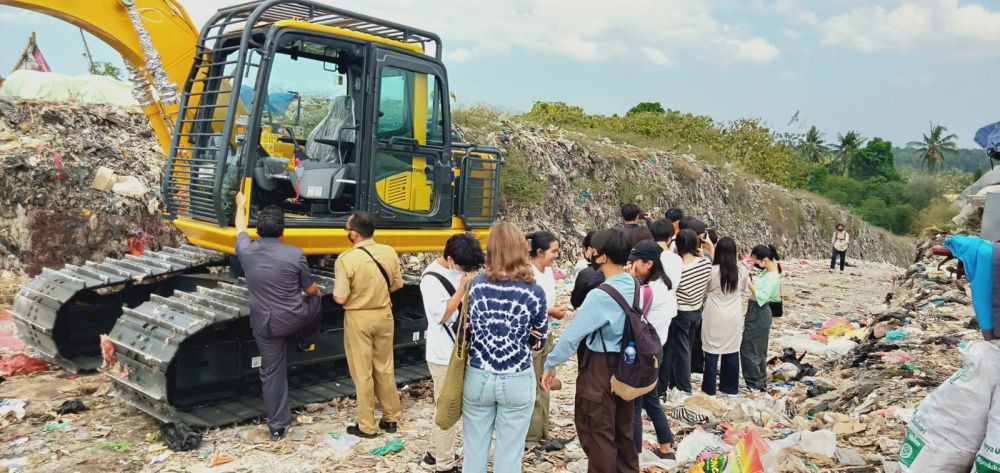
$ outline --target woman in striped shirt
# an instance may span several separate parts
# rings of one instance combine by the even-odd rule
[[[701,255],[702,240],[693,230],[685,229],[679,232],[676,239],[677,252],[682,258],[683,263],[680,280],[677,285],[677,295],[678,309],[677,316],[671,321],[665,355],[664,364],[667,368],[667,379],[659,381],[668,388],[675,388],[685,394],[691,394],[691,361],[693,340],[695,335],[694,330],[701,319],[705,296],[712,272],[711,260]]]

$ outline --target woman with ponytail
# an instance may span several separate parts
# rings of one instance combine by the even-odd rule
[[[778,253],[773,245],[757,245],[751,252],[751,259],[754,265],[760,272],[756,278],[752,278],[748,308],[744,321],[744,328],[740,354],[741,365],[745,381],[748,389],[762,391],[766,389],[767,379],[766,366],[769,332],[772,322],[772,315],[770,303],[780,301],[780,286],[781,270]]]
[[[555,279],[552,267],[560,254],[559,241],[553,233],[546,231],[531,232],[525,236],[530,251],[529,258],[531,268],[536,282],[545,292],[546,298],[547,313],[550,323],[554,320],[562,320],[567,312],[557,304]],[[535,403],[527,436],[529,447],[540,443],[549,438],[549,417],[550,399],[549,392],[544,390],[540,384],[545,358],[551,350],[554,343],[550,334],[544,349],[532,352],[533,366],[537,383]]]

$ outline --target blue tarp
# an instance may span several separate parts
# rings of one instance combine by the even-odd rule
[[[985,149],[994,149],[1000,147],[1000,121],[980,128],[976,133],[974,138],[975,142]]]
[[[276,92],[268,95],[267,111],[272,115],[283,115],[296,96],[290,92]],[[254,92],[252,88],[243,84],[240,89],[240,100],[244,106],[248,108],[252,102]]]
[[[977,321],[982,331],[992,331],[995,327],[993,313],[993,280],[994,276],[993,259],[994,246],[990,242],[978,237],[954,236],[945,241],[944,246],[951,251],[954,256],[963,262],[972,292],[972,302]]]

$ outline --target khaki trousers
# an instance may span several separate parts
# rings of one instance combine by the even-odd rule
[[[546,346],[541,350],[536,352],[532,352],[533,362],[533,366],[537,385],[535,403],[531,418],[531,422],[528,431],[526,441],[539,443],[549,437],[550,393],[542,388],[541,380],[544,370],[544,364],[547,357],[554,347],[554,338],[550,333],[547,338]]]
[[[382,409],[383,420],[387,422],[398,422],[401,416],[401,407],[395,379],[393,350],[394,336],[394,322],[390,307],[381,310],[348,311],[345,316],[345,349],[350,374],[356,388],[358,411],[358,423],[360,430],[368,434],[374,434],[378,432],[375,416],[375,399],[377,398]]]
[[[449,430],[443,430],[435,425],[431,434],[432,444],[432,448],[431,452],[436,461],[435,468],[436,471],[445,471],[450,470],[455,466],[456,441],[460,422],[456,422]],[[433,399],[436,405],[445,383],[448,366],[431,363],[427,363],[428,368],[432,378],[433,386]]]

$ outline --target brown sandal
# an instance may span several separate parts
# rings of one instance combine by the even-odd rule
[[[660,459],[671,460],[676,460],[676,452],[672,449],[668,452],[664,452],[661,450],[659,445],[655,446],[649,450]]]

